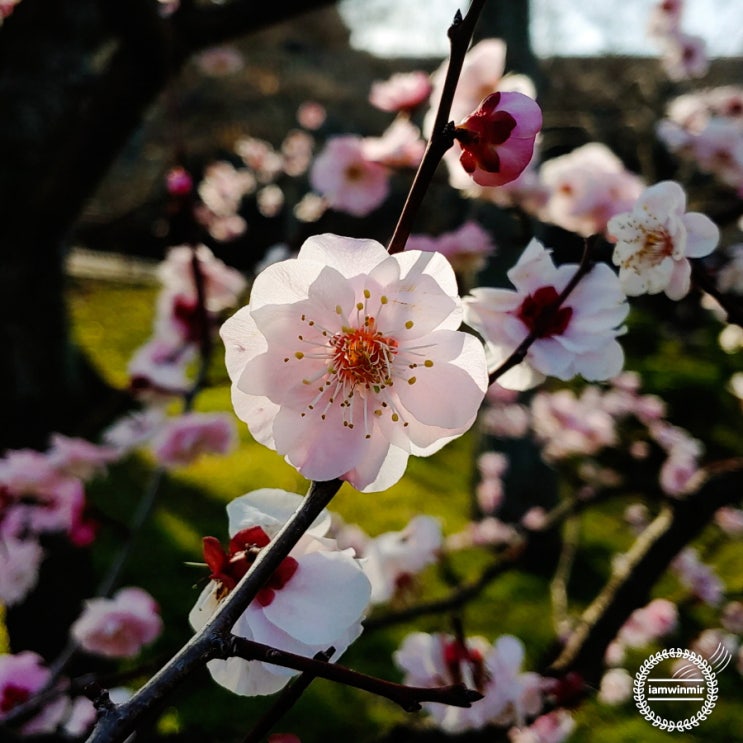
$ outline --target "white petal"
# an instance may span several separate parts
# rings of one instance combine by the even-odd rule
[[[225,361],[228,373],[232,381],[238,378],[247,362],[266,349],[267,345],[265,339],[258,329],[252,316],[250,306],[244,306],[224,322],[220,330],[220,335],[225,345]]]
[[[365,449],[365,454],[355,467],[342,475],[341,479],[346,480],[357,489],[363,492],[379,492],[387,489],[399,481],[405,472],[409,455],[407,451],[390,444],[386,438],[377,434],[372,436]]]
[[[241,530],[253,526],[261,526],[272,538],[303,503],[305,499],[300,495],[275,488],[262,488],[234,499],[226,507],[228,518],[230,537]],[[330,528],[331,522],[330,513],[324,508],[307,530],[308,534],[320,537],[325,536]]]
[[[347,278],[354,276],[371,272],[374,267],[390,256],[385,248],[375,240],[350,238],[327,233],[309,237],[302,246],[298,255],[299,260],[308,260],[334,268]]]
[[[612,341],[594,351],[582,354],[576,359],[577,371],[586,379],[590,381],[601,381],[609,379],[619,374],[624,364],[624,354],[621,346],[617,341]]]
[[[673,269],[667,284],[665,287],[665,292],[668,297],[673,300],[679,300],[688,294],[690,287],[691,265],[687,259],[673,262]]]
[[[264,616],[277,627],[293,637],[307,644],[333,645],[334,641],[348,628],[360,620],[369,603],[371,587],[358,562],[345,552],[315,552],[297,557],[298,568],[285,587],[277,591],[271,604],[263,608]]]
[[[684,214],[683,221],[687,230],[686,256],[692,258],[704,257],[713,251],[719,243],[720,235],[719,229],[715,223],[705,215],[694,212]]]
[[[250,298],[250,308],[256,310],[267,304],[290,304],[307,298],[309,287],[326,264],[322,261],[301,261],[297,259],[290,259],[267,266],[256,278],[251,289]]]
[[[635,208],[636,213],[647,212],[663,222],[669,216],[674,213],[680,215],[684,213],[686,205],[686,194],[680,185],[673,181],[662,181],[648,188],[641,194],[636,203]]]

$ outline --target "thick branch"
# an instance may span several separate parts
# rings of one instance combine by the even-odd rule
[[[737,459],[701,473],[693,490],[688,490],[685,496],[670,502],[641,534],[630,550],[619,563],[605,587],[584,613],[559,656],[551,665],[550,671],[561,674],[571,670],[579,672],[589,681],[595,681],[600,674],[605,650],[634,609],[647,602],[652,588],[681,549],[697,536],[710,521],[718,508],[739,500],[743,487],[743,460]]]

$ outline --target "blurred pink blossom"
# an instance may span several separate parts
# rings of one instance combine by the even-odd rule
[[[227,414],[190,412],[169,420],[159,429],[152,441],[151,447],[153,454],[159,463],[166,467],[187,466],[204,454],[226,454],[233,450],[236,444],[237,436],[233,418]]]
[[[567,740],[575,728],[575,721],[567,710],[557,709],[538,717],[526,728],[512,728],[509,732],[509,743],[562,743]]]
[[[40,656],[30,650],[13,654],[0,654],[0,721],[17,706],[24,703],[36,692],[43,688],[50,678],[51,673]],[[64,696],[60,696],[43,706],[39,712],[21,726],[21,734],[30,736],[53,732],[62,720],[66,712],[68,702]]]
[[[110,658],[127,658],[137,655],[144,645],[152,643],[160,634],[163,626],[157,603],[145,590],[135,587],[121,588],[112,598],[96,598],[87,600],[82,613],[70,628],[71,635],[84,651]]]
[[[223,45],[225,46],[212,47],[198,53],[195,58],[195,63],[203,73],[210,76],[219,77],[235,73],[241,70],[244,66],[244,59],[240,51],[232,46]]]
[[[540,218],[585,237],[605,231],[607,223],[612,216],[630,209],[642,191],[643,183],[639,177],[627,171],[620,160],[603,144],[592,142],[577,148],[570,153],[553,158],[543,163],[539,172],[541,181],[549,194],[543,208],[538,214]]]
[[[668,35],[663,39],[662,46],[663,50],[661,60],[664,69],[671,80],[678,81],[687,79],[704,77],[709,70],[709,60],[707,54],[706,43],[703,37],[681,32],[677,32]]]
[[[657,639],[665,636],[676,628],[678,620],[678,614],[676,606],[671,602],[665,599],[654,599],[645,606],[635,610],[630,616],[620,630],[617,639],[624,646],[635,648],[642,647]]]
[[[432,87],[430,76],[425,72],[421,71],[403,72],[394,73],[387,81],[374,81],[369,94],[369,102],[380,110],[390,112],[407,111],[416,107],[428,98]]]
[[[372,161],[365,155],[363,138],[353,135],[329,137],[323,149],[316,157],[311,167],[309,177],[312,188],[324,197],[331,208],[359,217],[365,216],[380,206],[389,193],[389,177],[387,169],[377,163]]]
[[[314,101],[306,101],[299,105],[297,112],[297,120],[300,125],[306,129],[313,131],[319,129],[325,121],[326,117],[326,110],[322,105]]]
[[[680,581],[691,593],[694,597],[712,606],[717,606],[721,603],[724,593],[724,585],[712,568],[701,561],[695,548],[686,546],[673,560],[671,567],[677,575]]]
[[[416,168],[420,162],[426,147],[426,143],[421,137],[420,130],[407,119],[403,118],[396,118],[380,137],[364,137],[361,145],[364,156],[369,160],[391,168]]]
[[[23,601],[27,595],[37,584],[40,565],[44,557],[44,552],[40,544],[34,538],[18,538],[11,535],[0,537],[0,602],[5,606],[13,606]]]

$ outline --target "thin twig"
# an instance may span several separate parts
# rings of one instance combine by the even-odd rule
[[[743,303],[739,295],[730,295],[720,291],[717,286],[713,278],[707,271],[703,262],[698,259],[690,260],[692,271],[692,277],[697,286],[715,299],[721,306],[725,310],[727,322],[743,327]]]
[[[398,221],[388,246],[389,254],[401,252],[404,248],[421,204],[443,155],[454,143],[454,128],[449,122],[452,103],[461,72],[465,56],[471,40],[477,20],[486,0],[473,0],[465,18],[458,10],[448,32],[450,43],[450,55],[445,79],[429,142],[415,176]]]
[[[470,707],[472,703],[483,697],[478,691],[466,688],[462,683],[438,687],[414,687],[388,681],[364,674],[340,665],[324,662],[279,650],[244,638],[233,636],[228,646],[226,657],[240,657],[246,660],[256,660],[279,665],[304,672],[351,687],[360,689],[388,699],[406,711],[413,712],[420,710],[422,702],[437,702],[459,707]]]
[[[589,240],[585,240],[584,249],[579,266],[569,282],[551,305],[543,310],[543,316],[548,318],[550,313],[558,310],[580,281],[593,268],[593,261],[591,255],[591,246]],[[513,352],[493,371],[489,375],[489,385],[493,384],[498,378],[524,360],[530,347],[540,336],[540,327],[535,327],[523,340]]]
[[[567,584],[570,576],[577,552],[580,527],[580,519],[573,513],[565,522],[564,527],[562,547],[555,572],[550,583],[550,592],[553,615],[553,623],[556,636],[561,637],[568,627],[568,599]]]

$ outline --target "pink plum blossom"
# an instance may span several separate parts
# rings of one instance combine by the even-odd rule
[[[686,295],[690,287],[691,266],[688,259],[706,256],[715,248],[719,240],[719,229],[707,216],[696,212],[686,212],[686,195],[678,182],[664,181],[648,188],[639,197],[631,212],[616,215],[609,220],[608,231],[616,243],[612,261],[620,267],[619,276],[623,288],[629,296],[664,291],[669,298],[677,300]]]
[[[152,442],[152,451],[158,462],[167,467],[187,466],[203,454],[227,454],[236,446],[236,432],[232,419],[224,414],[217,413],[209,414],[192,412],[171,419],[159,430]]]
[[[565,389],[553,393],[538,392],[531,401],[532,425],[536,437],[543,445],[543,455],[546,460],[553,461],[576,455],[593,455],[603,448],[617,444],[616,426],[613,417],[600,407],[599,401],[591,388],[586,388],[580,397],[576,397],[574,391]]]
[[[543,207],[538,213],[539,218],[585,237],[604,232],[608,221],[612,216],[630,209],[642,190],[643,182],[639,177],[627,171],[621,161],[604,144],[592,142],[575,149],[567,154],[552,158],[543,163],[539,172],[541,182],[548,195]]]
[[[197,298],[197,289],[194,274],[193,260],[196,260],[203,279],[203,287],[206,308],[212,312],[218,312],[236,304],[247,283],[242,274],[216,257],[208,247],[202,244],[194,248],[184,245],[170,248],[165,259],[158,267],[158,277],[168,292],[193,299]]]
[[[496,247],[489,232],[474,220],[467,220],[457,228],[441,234],[437,237],[431,237],[424,235],[411,235],[406,244],[405,250],[438,251],[448,259],[457,273],[469,279],[485,267],[488,257],[495,253]]]
[[[678,621],[678,614],[676,606],[671,602],[665,599],[654,599],[645,606],[635,610],[630,616],[620,630],[617,639],[622,645],[635,648],[644,646],[655,640],[665,636],[675,629]]]
[[[212,47],[202,51],[195,57],[195,61],[201,72],[207,75],[215,77],[219,77],[235,73],[241,70],[244,66],[244,58],[238,49],[232,46],[222,46]]]
[[[739,537],[743,536],[743,509],[730,506],[725,506],[720,508],[715,512],[714,521],[719,528],[728,535],[732,537]]]
[[[255,279],[250,303],[221,326],[235,410],[257,440],[280,453],[307,478],[315,480],[345,479],[360,490],[374,491],[387,488],[403,475],[409,454],[428,456],[472,426],[487,385],[483,347],[472,335],[457,331],[462,317],[454,273],[446,259],[435,253],[409,251],[390,256],[378,242],[325,234],[307,239],[296,258],[273,264]],[[444,392],[456,388],[456,397]]]
[[[479,186],[499,186],[514,180],[525,170],[533,155],[535,139],[542,126],[542,113],[537,103],[530,97],[518,92],[496,92],[487,96],[474,111],[465,118],[456,128],[456,137],[462,149],[460,160],[463,167]]]
[[[677,81],[692,78],[704,77],[709,69],[709,60],[707,55],[706,42],[701,36],[679,32],[667,35],[663,40],[663,50],[661,61],[664,69],[671,80]]]
[[[256,178],[250,171],[243,168],[238,169],[231,163],[227,161],[218,161],[209,164],[204,172],[204,176],[198,187],[198,194],[210,213],[218,217],[226,217],[234,215],[238,210],[244,196],[253,192],[256,187]]]
[[[105,443],[113,447],[123,456],[138,447],[149,441],[165,421],[165,414],[162,409],[155,407],[149,407],[128,414],[111,424],[103,433],[102,437]]]
[[[30,650],[13,654],[0,654],[0,721],[16,707],[22,704],[46,685],[51,676],[50,670],[44,666],[44,660],[38,655]],[[37,735],[53,732],[64,717],[67,707],[67,698],[58,697],[42,707],[39,713],[23,724],[21,731],[24,735]]]
[[[450,535],[445,542],[448,550],[457,550],[480,546],[498,546],[511,543],[517,535],[515,528],[492,516],[488,516],[475,522],[470,522],[464,531]]]
[[[180,197],[188,195],[193,190],[193,179],[190,173],[184,167],[177,166],[170,169],[166,175],[166,186],[168,193],[172,196]]]
[[[307,171],[311,163],[313,149],[315,141],[311,134],[301,130],[292,130],[285,137],[281,145],[281,152],[283,159],[282,169],[288,175],[295,177],[302,175]]]
[[[674,559],[671,566],[681,582],[691,593],[694,597],[712,606],[717,606],[721,603],[725,589],[724,584],[711,567],[700,560],[697,549],[691,547],[685,547]]]
[[[127,658],[138,654],[144,645],[151,644],[160,634],[163,626],[157,603],[145,590],[135,587],[121,588],[112,598],[97,598],[86,600],[83,612],[70,628],[71,635],[84,651],[110,658]]]
[[[381,110],[389,112],[407,111],[416,107],[424,101],[429,96],[432,87],[430,76],[421,70],[403,73],[395,73],[386,81],[374,81],[369,94],[369,100],[372,105]]]
[[[649,35],[662,38],[670,34],[678,32],[680,29],[681,18],[683,5],[683,0],[658,0],[653,6],[648,23],[648,31]]]
[[[325,121],[327,113],[324,107],[316,101],[305,101],[298,107],[296,116],[299,124],[306,129],[314,131],[320,128]]]
[[[0,538],[0,602],[5,606],[13,606],[23,601],[26,596],[36,585],[38,579],[39,569],[44,556],[44,552],[41,546],[35,539],[29,538],[22,539],[9,535]]]
[[[108,463],[115,461],[120,457],[118,451],[112,447],[93,444],[84,439],[65,436],[59,433],[52,433],[50,443],[50,447],[47,453],[51,464],[61,473],[84,480],[91,478],[96,472],[100,472]]]
[[[366,545],[362,554],[364,571],[372,585],[371,604],[389,602],[399,590],[405,588],[412,577],[426,566],[435,562],[443,545],[441,523],[431,516],[419,515],[412,519],[402,531],[385,533],[370,540]]]
[[[330,518],[324,512],[284,560],[232,628],[235,635],[312,658],[319,651],[334,647],[338,658],[361,632],[361,620],[369,602],[370,584],[351,550],[339,551],[333,540],[323,537],[330,525]],[[272,537],[283,524],[282,520],[301,503],[301,497],[291,493],[278,494],[276,506],[270,502],[277,493],[264,490],[243,496],[238,506],[228,510],[231,539],[226,551],[213,536],[204,538],[204,555],[211,571],[210,582],[202,592],[189,616],[190,624],[197,630],[203,626],[249,568],[259,551],[270,543]],[[210,661],[207,665],[215,681],[237,694],[249,696],[271,694],[282,688],[297,672],[262,662],[250,662],[234,657],[229,659]]]
[[[523,643],[514,636],[506,635],[500,636],[492,646],[483,637],[459,638],[444,634],[429,634],[417,632],[407,636],[394,655],[394,661],[405,673],[404,683],[411,685],[429,687],[460,682],[482,693],[484,697],[469,708],[459,708],[436,703],[422,703],[439,728],[447,732],[454,733],[481,728],[491,723],[502,725],[523,724],[524,719],[539,712],[542,706],[540,678],[536,673],[521,672],[524,655]]]
[[[427,144],[421,137],[420,130],[406,118],[396,118],[380,137],[365,137],[362,141],[362,148],[364,156],[369,160],[393,168],[416,168],[422,159]]]
[[[389,192],[389,176],[386,168],[368,158],[365,153],[363,139],[353,134],[328,138],[324,148],[317,156],[311,167],[309,177],[312,188],[324,197],[331,208],[359,217],[366,216],[382,204]]]
[[[575,721],[567,710],[557,709],[537,717],[528,727],[518,728],[512,728],[509,732],[509,743],[562,743],[567,740],[575,728]]]
[[[558,309],[552,309],[554,303],[576,272],[577,266],[573,264],[554,265],[548,250],[537,240],[533,239],[508,275],[516,289],[476,288],[464,299],[465,321],[482,335],[486,342],[489,369],[494,369],[504,362],[531,332],[536,338],[529,348],[523,362],[500,377],[499,384],[511,389],[527,389],[539,383],[548,375],[567,380],[579,373],[588,380],[607,379],[620,372],[625,355],[615,337],[621,332],[618,326],[627,315],[629,308],[616,276],[608,266],[599,263],[577,285]]]

